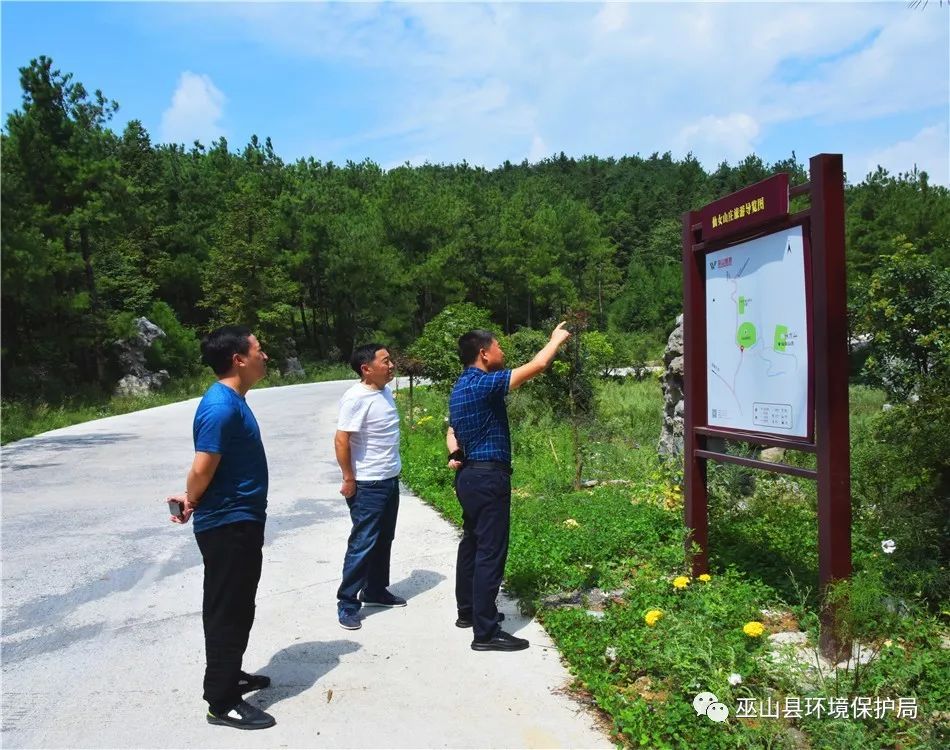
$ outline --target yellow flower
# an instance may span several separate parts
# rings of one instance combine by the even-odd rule
[[[678,589],[684,589],[689,583],[689,579],[685,576],[678,576],[673,581],[673,586]]]
[[[742,631],[749,637],[759,637],[766,631],[762,623],[756,621],[752,621],[745,624]]]
[[[568,528],[577,528],[580,526],[579,522],[572,518],[567,518],[563,523],[564,526]]]
[[[705,574],[699,574],[698,578],[700,581],[707,582],[711,581],[711,575],[703,573]]]
[[[655,625],[657,621],[663,617],[663,611],[656,609],[654,609],[649,611],[645,614],[644,619],[647,625],[651,627]]]

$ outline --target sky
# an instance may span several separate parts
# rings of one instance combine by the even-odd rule
[[[377,3],[5,2],[0,5],[3,118],[22,105],[18,69],[42,54],[52,58],[57,68],[121,104],[111,127],[119,132],[130,119],[140,119],[155,142],[205,143],[223,135],[235,151],[254,135],[271,137],[276,152],[286,160],[308,157],[339,164],[368,158],[387,169],[406,164],[466,162],[492,168],[506,161],[535,161],[558,154],[612,156],[671,152],[678,159],[691,152],[708,170],[754,153],[769,163],[796,154],[801,162],[820,152],[842,153],[849,182],[859,182],[879,164],[893,173],[922,169],[937,183],[950,185],[950,2],[931,1],[923,8],[906,2],[550,3]]]

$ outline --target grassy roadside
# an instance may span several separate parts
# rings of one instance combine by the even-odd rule
[[[505,587],[544,623],[575,676],[575,690],[610,716],[618,743],[632,747],[667,748],[837,748],[946,747],[950,739],[950,656],[945,625],[914,601],[901,601],[895,613],[881,607],[881,591],[855,589],[850,613],[874,657],[859,669],[818,675],[773,655],[770,635],[780,633],[817,643],[816,601],[807,589],[817,581],[815,514],[810,483],[769,476],[742,490],[743,477],[719,476],[714,492],[720,506],[731,493],[744,499],[712,514],[717,547],[710,581],[691,580],[684,564],[681,495],[677,476],[659,464],[655,451],[662,405],[657,382],[603,383],[598,393],[598,428],[585,447],[586,479],[625,481],[574,493],[570,488],[572,466],[568,431],[532,403],[530,387],[511,396],[510,410],[515,457],[511,544]],[[412,489],[456,524],[461,519],[444,450],[445,396],[418,389],[410,422],[405,389],[397,396],[403,411],[403,478]],[[780,702],[798,697],[801,705],[849,705],[848,719],[812,714],[778,718],[737,718],[741,700]],[[881,410],[881,394],[858,388],[852,392],[852,425],[859,436],[863,422]],[[696,714],[691,701],[702,690],[712,691],[732,712],[722,725]],[[856,549],[881,548],[875,530],[854,526]],[[917,717],[897,716],[896,705],[900,697],[916,700]],[[855,558],[858,565],[891,564],[893,560],[881,554]],[[858,718],[855,700],[870,700],[871,717]],[[874,716],[876,698],[886,709],[880,718]]]
[[[43,402],[3,401],[0,405],[0,445],[39,434],[47,431],[106,417],[114,416],[194,398],[201,395],[215,379],[209,369],[202,374],[175,380],[159,391],[145,396],[98,396],[90,394],[79,395],[62,404],[54,405]],[[270,374],[256,387],[262,388],[301,383],[355,378],[352,368],[342,364],[306,365],[306,377],[292,379]]]

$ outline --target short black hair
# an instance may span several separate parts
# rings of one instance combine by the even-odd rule
[[[231,369],[234,354],[248,355],[250,347],[249,337],[253,334],[247,326],[227,325],[218,328],[212,331],[203,338],[200,345],[203,363],[211,367],[217,376],[223,376]]]
[[[378,343],[370,342],[357,347],[353,352],[350,359],[350,364],[353,370],[362,378],[362,365],[371,363],[375,358],[378,351],[382,349],[389,350],[386,345]]]
[[[469,366],[475,363],[481,350],[489,348],[496,337],[493,333],[484,329],[474,329],[460,336],[458,343],[458,350],[461,363],[465,366]]]

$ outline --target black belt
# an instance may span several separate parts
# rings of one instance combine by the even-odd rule
[[[509,463],[498,461],[465,461],[462,468],[468,468],[491,469],[505,471],[508,475],[512,474],[512,469]]]

